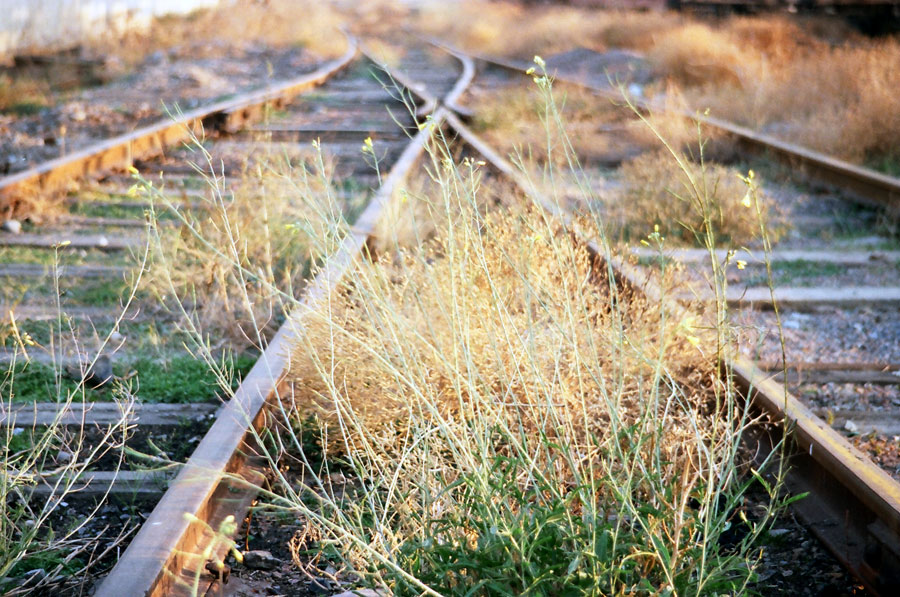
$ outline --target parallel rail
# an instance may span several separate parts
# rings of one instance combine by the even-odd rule
[[[330,292],[353,265],[368,256],[368,247],[377,223],[391,201],[395,190],[424,152],[434,129],[426,126],[412,138],[369,204],[338,249],[325,263],[308,288],[301,302],[280,329],[164,496],[96,593],[97,597],[176,595],[188,592],[186,588],[202,573],[208,555],[203,552],[213,539],[211,532],[228,514],[240,521],[249,508],[257,489],[256,434],[266,425],[268,406],[290,396],[290,389],[284,380],[289,364],[290,347],[295,338],[295,326],[302,324],[304,313]],[[458,99],[474,76],[474,66],[465,61],[462,75],[441,103],[451,105]],[[448,109],[435,103],[431,119],[439,127],[450,114]]]
[[[64,190],[71,181],[91,175],[129,166],[137,159],[158,155],[168,148],[188,140],[192,134],[197,134],[205,129],[234,130],[247,122],[260,117],[267,106],[278,108],[298,94],[320,85],[349,64],[358,52],[356,40],[349,37],[350,42],[344,55],[324,65],[312,73],[256,91],[242,94],[234,98],[210,104],[119,136],[96,143],[61,157],[45,162],[27,170],[0,179],[0,213],[16,214],[27,205],[28,198],[38,194],[44,195]]]
[[[95,594],[100,597],[179,595],[206,564],[203,552],[219,522],[231,514],[239,520],[250,506],[259,480],[256,434],[266,425],[269,405],[289,396],[290,389],[284,379],[289,366],[289,349],[306,310],[331,291],[358,259],[365,259],[376,225],[391,202],[394,191],[421,156],[434,129],[425,126],[412,139],[336,253],[326,261],[287,323],[280,329],[106,579]],[[765,373],[746,360],[738,359],[721,364],[733,374],[745,397],[770,414],[774,425],[756,439],[761,447],[776,445],[784,423],[798,448],[791,457],[795,472],[788,481],[792,491],[811,490],[811,497],[796,505],[815,532],[871,590],[886,595],[900,584],[900,486]],[[263,108],[321,83],[352,61],[357,52],[353,43],[347,54],[318,71],[288,84],[190,112],[176,123],[162,123],[94,146],[0,181],[0,208],[13,209],[26,193],[56,191],[76,176],[130,164],[135,157],[157,153],[163,146],[183,140],[193,128],[212,125],[228,131]],[[896,208],[900,205],[900,181],[711,118],[703,122],[732,134],[742,143],[798,162],[814,179],[843,186],[849,178],[856,178],[854,194],[860,199]],[[463,73],[450,93],[440,100],[395,72],[393,78],[422,99],[436,126],[445,124],[538,203],[572,227],[571,219],[525,181],[515,168],[467,128],[455,112],[465,112],[456,103],[475,73],[471,59],[452,49],[463,64]],[[597,259],[608,261],[622,282],[651,297],[659,291],[640,280],[625,262],[615,259],[587,237],[578,237]],[[524,73],[527,65],[476,57]],[[563,78],[559,79],[616,97],[610,90]]]
[[[822,153],[763,134],[724,120],[684,110],[683,116],[696,120],[705,126],[725,134],[735,140],[737,145],[744,153],[771,156],[789,166],[794,174],[806,180],[840,190],[860,202],[889,209],[895,213],[900,213],[900,179],[837,159]],[[533,65],[518,61],[463,51],[442,40],[425,38],[429,42],[457,56],[466,55],[473,59],[490,64],[525,75]],[[624,97],[616,90],[557,73],[549,73],[558,81],[584,88],[613,101],[622,102]],[[652,104],[630,97],[634,106],[640,110],[647,112],[655,110]]]
[[[764,461],[778,444],[783,430],[787,428],[793,445],[790,455],[791,472],[785,481],[794,495],[809,491],[811,496],[794,504],[795,509],[810,525],[813,532],[834,554],[874,594],[891,596],[900,584],[900,485],[791,394],[784,385],[777,382],[747,359],[739,357],[719,363],[722,369],[729,372],[746,399],[769,415],[771,425],[747,440],[756,443],[752,447],[760,462]],[[656,302],[660,301],[661,291],[637,273],[628,263],[611,255],[595,242],[574,227],[571,216],[538,191],[506,160],[464,125],[459,118],[452,116],[446,121],[462,139],[477,151],[500,172],[511,179],[524,193],[565,224],[594,257],[609,264],[620,282]],[[667,299],[667,307],[675,312],[684,312],[684,307]]]

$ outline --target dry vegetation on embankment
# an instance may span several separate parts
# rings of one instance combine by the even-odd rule
[[[346,49],[346,41],[337,29],[346,21],[331,2],[312,2],[308,0],[270,0],[264,3],[252,0],[233,0],[213,9],[204,9],[185,15],[159,17],[152,20],[148,28],[127,30],[123,33],[113,28],[89,34],[70,42],[78,45],[76,54],[101,61],[101,65],[89,68],[82,81],[67,63],[52,69],[0,72],[0,113],[11,110],[26,115],[55,104],[77,90],[72,88],[118,79],[139,69],[147,58],[155,54],[162,56],[161,60],[202,60],[226,56],[238,60],[249,50],[257,52],[263,47],[274,60],[273,49],[303,48],[319,59],[338,56]],[[151,97],[154,91],[148,91],[148,100],[155,109],[158,98]],[[187,68],[179,75],[190,80],[191,71]],[[10,57],[0,56],[1,65]]]
[[[479,111],[473,125],[496,147],[529,170],[533,179],[541,184],[567,188],[577,209],[602,210],[608,233],[615,239],[635,244],[655,229],[665,237],[668,244],[706,245],[705,219],[710,219],[716,228],[717,242],[730,247],[752,245],[759,240],[759,217],[763,218],[771,238],[777,239],[786,227],[771,198],[760,191],[758,199],[759,214],[751,208],[747,187],[741,179],[746,174],[712,160],[700,150],[701,139],[705,149],[709,141],[691,120],[671,113],[655,113],[642,120],[634,110],[571,86],[557,93],[558,105],[548,112],[546,95],[524,78],[520,84],[478,94]],[[584,173],[593,171],[602,181],[616,180],[615,184],[585,187]],[[547,143],[547,127],[561,127],[566,140]],[[672,156],[670,149],[680,155],[680,165]],[[552,115],[555,110],[562,116],[558,121]],[[609,165],[617,167],[612,172],[604,169]],[[573,169],[572,155],[578,156]]]
[[[512,3],[475,1],[457,4],[453,12],[433,6],[422,13],[421,26],[470,50],[530,60],[534,54],[546,56],[580,46],[600,51],[619,47],[643,52],[658,78],[645,92],[649,96],[666,90],[666,81],[676,84],[693,110],[711,109],[712,114],[847,160],[893,171],[900,169],[900,93],[900,41],[896,37],[866,38],[835,19],[792,19],[782,16],[738,17],[717,21],[700,21],[675,13],[602,11],[582,8],[554,8],[526,7]]]

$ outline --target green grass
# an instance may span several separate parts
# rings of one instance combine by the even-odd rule
[[[804,260],[794,260],[796,261],[775,262],[771,264],[774,282],[777,286],[788,285],[810,278],[838,276],[846,270],[846,266],[828,262],[816,262]],[[744,279],[743,281],[751,285],[766,285],[768,280],[765,270]]]
[[[180,351],[189,338],[187,334],[182,332],[169,322],[158,319],[149,319],[134,321],[125,319],[113,330],[114,320],[94,321],[86,319],[58,320],[54,318],[45,320],[18,320],[16,324],[21,333],[26,333],[39,347],[48,347],[52,344],[58,346],[70,338],[74,337],[84,344],[107,337],[114,330],[127,338],[126,348],[133,353],[148,354],[161,356],[167,353]],[[0,346],[7,349],[13,348],[15,341],[10,334],[12,330],[7,322],[0,325]]]
[[[21,117],[34,115],[39,113],[48,107],[45,103],[40,101],[21,101],[12,104],[2,111],[6,113]]]
[[[184,354],[163,360],[142,358],[129,362],[115,362],[113,368],[115,376],[128,380],[124,382],[137,397],[145,402],[178,403],[204,402],[214,400],[221,392],[214,375],[206,364],[189,355]],[[55,369],[49,365],[33,361],[28,363],[17,363],[2,385],[5,396],[11,394],[15,402],[52,402],[65,399],[68,394],[79,392],[75,380],[64,374],[58,375]],[[233,363],[235,375],[231,385],[235,389],[257,359],[250,355],[236,357]],[[116,388],[110,383],[106,388],[84,390],[85,401],[101,401],[109,399]]]
[[[126,295],[131,286],[123,279],[80,279],[76,277],[61,277],[59,281],[59,295],[64,306],[87,305],[92,306],[117,305]],[[9,304],[26,303],[33,301],[54,303],[57,296],[57,289],[51,276],[36,277],[0,276],[0,301]]]
[[[94,204],[90,201],[83,201],[70,206],[69,214],[87,217],[108,218],[126,218],[143,222],[146,206],[140,203],[136,203],[133,205],[98,205]],[[164,214],[160,218],[160,220],[172,218]]]
[[[865,166],[893,177],[900,177],[900,155],[891,153],[892,154],[882,155],[867,160]]]
[[[61,574],[73,574],[82,568],[84,563],[81,559],[75,558],[65,561],[69,551],[63,548],[42,551],[36,554],[27,556],[21,560],[9,571],[8,576],[14,579],[26,572],[37,569],[51,570],[62,564]],[[0,581],[0,589],[5,585]]]
[[[40,264],[50,266],[56,263],[63,265],[76,265],[99,264],[107,266],[124,266],[133,265],[137,262],[135,257],[126,251],[104,251],[97,249],[85,249],[61,250],[57,252],[52,249],[32,247],[1,247],[0,252],[0,263]]]

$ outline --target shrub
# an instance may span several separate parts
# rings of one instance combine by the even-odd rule
[[[697,163],[686,160],[687,172],[664,150],[643,154],[622,165],[621,172],[624,189],[621,195],[610,202],[614,220],[620,222],[627,238],[636,239],[646,235],[654,227],[664,236],[689,244],[705,246],[707,230],[711,227],[719,240],[737,246],[750,243],[759,236],[759,224],[757,214],[748,201],[747,188],[735,170],[718,164]],[[762,210],[768,215],[772,207],[771,200],[763,195],[761,199]]]

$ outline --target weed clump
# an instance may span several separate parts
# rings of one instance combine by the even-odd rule
[[[323,158],[295,160],[285,155],[255,156],[238,183],[230,187],[216,175],[212,157],[201,148],[197,155],[206,161],[205,167],[196,166],[208,185],[202,200],[189,207],[179,206],[168,197],[165,189],[158,190],[140,177],[138,185],[155,202],[152,217],[152,247],[149,270],[142,280],[142,288],[188,319],[195,328],[217,337],[220,344],[238,351],[261,344],[281,323],[285,306],[300,289],[311,262],[318,258],[323,248],[316,243],[326,235],[318,224],[324,216],[309,208],[313,204],[340,210],[327,183],[330,170]],[[179,223],[177,227],[160,225],[161,214],[174,215]]]
[[[363,262],[332,294],[304,312],[292,358],[293,400],[285,407],[296,424],[319,420],[324,451],[365,482],[342,499],[322,499],[322,537],[345,537],[340,557],[357,571],[399,594],[465,594],[475,591],[556,594],[670,589],[692,592],[739,589],[747,578],[747,551],[720,551],[717,541],[738,491],[733,424],[743,416],[733,402],[716,402],[717,378],[712,364],[694,346],[698,333],[692,322],[611,282],[603,268],[542,212],[521,208],[507,215],[486,214],[471,207],[474,185],[451,166],[439,184],[456,216],[429,241],[371,263]]]
[[[619,223],[626,238],[636,239],[645,235],[653,227],[667,238],[689,245],[704,246],[710,226],[720,241],[737,246],[749,244],[759,237],[758,214],[752,207],[747,194],[747,188],[735,170],[719,164],[684,161],[687,169],[675,162],[666,151],[644,153],[622,165],[621,175],[624,186],[621,196],[610,202],[611,219]],[[762,194],[759,199],[763,213],[771,218],[773,211],[772,200]]]

